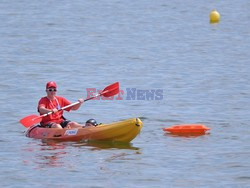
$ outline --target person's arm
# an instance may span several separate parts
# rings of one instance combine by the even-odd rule
[[[78,104],[73,106],[71,109],[72,110],[78,110],[80,107],[84,102],[85,101],[81,98],[77,100],[80,102]]]
[[[41,105],[38,109],[38,111],[39,111],[41,115],[48,113],[52,111],[54,113],[56,113],[58,110],[56,108],[52,109],[48,109],[42,106]]]

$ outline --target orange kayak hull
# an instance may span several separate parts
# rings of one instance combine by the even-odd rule
[[[103,124],[96,126],[90,126],[82,128],[76,129],[68,129],[48,128],[44,128],[36,126],[29,128],[26,133],[26,136],[31,138],[48,140],[63,141],[70,141],[93,140],[115,141],[124,142],[129,142],[133,140],[140,132],[143,125],[142,121],[138,118],[134,118],[125,120],[108,124]]]
[[[183,124],[181,125],[174,125],[170,127],[166,128],[163,128],[163,131],[165,131],[171,134],[180,135],[204,135],[206,132],[207,131],[211,129],[205,126],[206,125],[198,124]]]

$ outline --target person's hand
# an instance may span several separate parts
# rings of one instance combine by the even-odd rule
[[[78,103],[83,104],[84,103],[84,99],[81,98],[77,100],[80,102]]]
[[[51,110],[53,115],[55,113],[58,112],[58,109],[55,108]]]

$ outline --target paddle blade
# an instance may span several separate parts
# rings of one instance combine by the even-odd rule
[[[30,115],[20,120],[20,123],[27,128],[33,125],[41,122],[42,118],[41,116],[34,115]]]
[[[110,97],[115,95],[119,93],[120,89],[119,88],[119,82],[116,82],[106,87],[100,94],[101,95],[103,95],[105,97]]]

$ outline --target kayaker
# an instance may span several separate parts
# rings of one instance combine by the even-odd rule
[[[68,120],[63,117],[63,110],[59,111],[58,110],[63,107],[68,105],[71,104],[68,100],[63,97],[59,96],[56,96],[57,88],[57,84],[53,81],[51,81],[46,84],[46,90],[47,96],[41,98],[38,104],[38,111],[41,115],[52,111],[53,113],[52,114],[42,118],[41,125],[42,127],[51,128],[79,128],[83,126],[84,125],[79,124],[79,123]],[[79,104],[76,105],[66,109],[64,110],[68,111],[73,110],[78,110],[80,106],[85,102],[82,98],[78,98]]]

